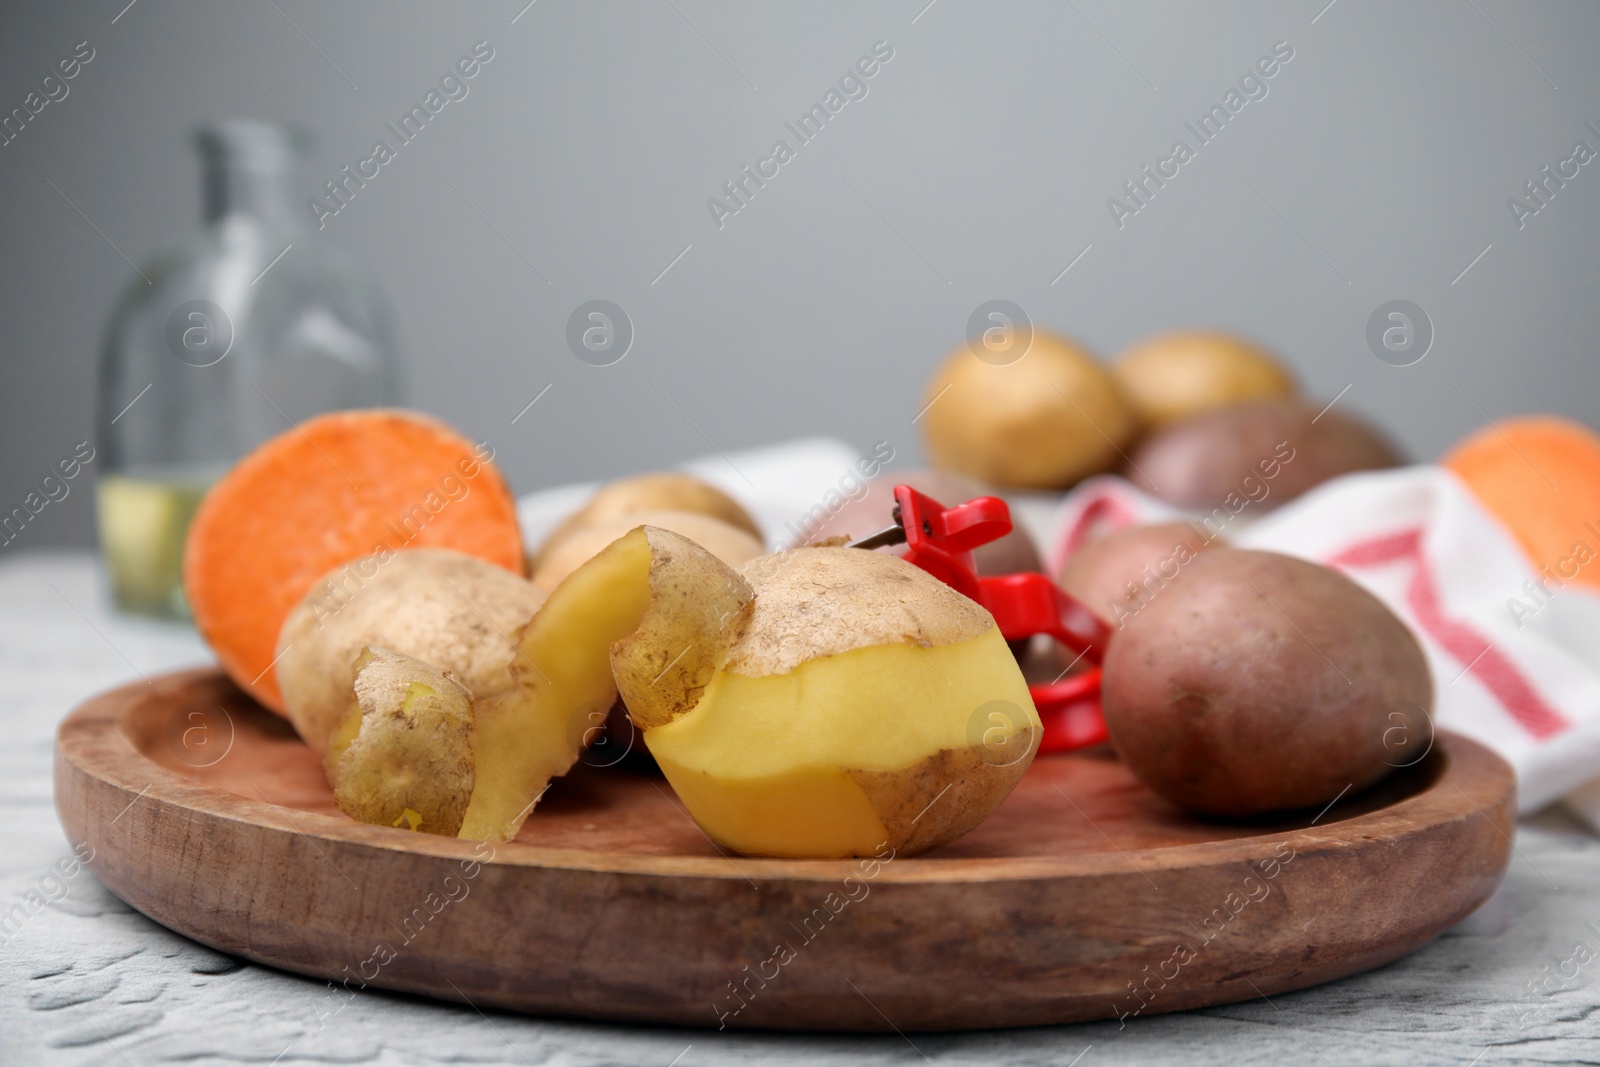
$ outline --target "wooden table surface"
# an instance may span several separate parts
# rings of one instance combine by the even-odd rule
[[[187,629],[120,619],[107,610],[97,568],[87,553],[34,553],[0,557],[0,717],[8,736],[0,751],[0,1064],[244,1063],[634,1065],[938,1063],[942,1064],[1329,1063],[1459,1064],[1596,1062],[1600,1056],[1600,841],[1558,810],[1523,821],[1507,882],[1481,910],[1425,948],[1383,969],[1312,990],[1214,1009],[1106,1023],[1001,1032],[861,1038],[719,1033],[538,1020],[369,991],[346,1002],[321,983],[231,959],[173,934],[128,908],[72,863],[73,849],[57,823],[51,795],[51,742],[59,719],[86,696],[131,679],[205,661],[207,654]]]

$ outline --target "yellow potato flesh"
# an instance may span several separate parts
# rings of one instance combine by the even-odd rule
[[[623,537],[574,572],[556,588],[523,633],[512,667],[522,683],[513,691],[479,704],[476,744],[477,783],[459,836],[485,840],[507,840],[513,837],[551,778],[567,772],[579,756],[586,730],[603,720],[616,695],[609,654],[610,644],[636,631],[650,602],[651,548],[643,535]]]
[[[756,779],[724,778],[709,770],[689,769],[649,747],[676,794],[712,839],[745,854],[798,858],[870,855],[891,837],[860,786],[843,769],[810,767]]]
[[[1005,733],[1041,727],[1028,690],[996,628],[970,640],[932,649],[903,644],[872,646],[812,660],[785,674],[754,678],[723,671],[716,674],[695,710],[645,732],[645,743],[691,814],[713,838],[741,852],[778,856],[833,856],[868,854],[888,838],[883,822],[850,771],[905,771],[938,752],[1000,742],[994,722],[979,710],[997,699],[1008,701],[1021,710]]]

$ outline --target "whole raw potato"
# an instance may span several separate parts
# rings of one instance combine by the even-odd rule
[[[857,539],[886,528],[892,523],[893,491],[897,485],[906,484],[947,506],[954,506],[979,496],[996,495],[996,491],[973,479],[955,473],[927,470],[911,470],[898,475],[886,474],[866,482],[864,492],[846,501],[842,508],[809,533],[808,541],[816,541],[837,536]],[[1017,524],[1010,533],[975,550],[974,559],[980,574],[993,575],[1040,570],[1042,566],[1038,551],[1029,535]],[[904,556],[904,545],[881,550],[899,556]]]
[[[1236,335],[1211,331],[1188,331],[1163,334],[1144,340],[1119,356],[1111,369],[1141,421],[1151,430],[1199,412],[1248,401],[1294,397],[1297,391],[1293,375],[1281,361],[1259,345]]]
[[[736,567],[766,551],[760,541],[744,529],[702,513],[670,510],[652,510],[618,515],[579,527],[551,546],[542,556],[531,578],[535,586],[547,593],[585,562],[617,539],[638,526],[647,525],[677,533],[700,545],[730,567]]]
[[[313,751],[321,753],[351,704],[356,661],[364,646],[378,646],[418,660],[437,670],[450,672],[478,700],[510,688],[515,633],[530,621],[545,598],[531,583],[504,569],[459,552],[434,549],[410,549],[391,554],[384,563],[373,557],[350,563],[325,575],[287,618],[279,636],[276,671],[288,718]]]
[[[1220,408],[1186,418],[1148,436],[1133,453],[1124,474],[1132,483],[1160,498],[1183,507],[1205,510],[1224,508],[1229,515],[1248,507],[1254,514],[1270,510],[1341,474],[1398,466],[1403,460],[1388,440],[1368,423],[1334,409],[1320,412],[1320,407],[1296,400],[1271,400]]]
[[[547,554],[564,539],[581,528],[644,512],[668,511],[693,512],[717,518],[746,532],[760,542],[762,533],[757,523],[739,503],[720,489],[694,476],[680,472],[662,471],[622,478],[600,487],[581,508],[570,515],[547,536],[530,558],[530,573],[538,569]]]
[[[1103,705],[1112,743],[1129,768],[1151,789],[1192,812],[1237,817],[1327,804],[1348,788],[1352,794],[1377,782],[1396,766],[1409,765],[1431,742],[1432,683],[1425,657],[1407,627],[1378,600],[1334,570],[1274,553],[1218,548],[1200,553],[1181,579],[1159,592],[1111,643],[1104,664]]]
[[[1189,565],[1205,549],[1220,542],[1197,524],[1173,522],[1116,529],[1088,541],[1065,560],[1058,577],[1059,586],[1119,630],[1147,603],[1170,584],[1183,579]]]
[[[1110,373],[1086,350],[1062,337],[1035,330],[1027,353],[1012,363],[986,363],[965,346],[955,351],[936,372],[925,393],[921,422],[926,449],[935,466],[1003,486],[1042,489],[1063,489],[1091,475],[1109,470],[1121,460],[1119,450],[1134,434],[1137,421]]]

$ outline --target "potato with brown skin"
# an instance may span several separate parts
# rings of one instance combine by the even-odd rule
[[[1384,435],[1356,416],[1294,400],[1272,400],[1215,409],[1178,421],[1142,440],[1123,473],[1137,487],[1177,506],[1202,510],[1225,509],[1222,521],[1246,507],[1257,513],[1274,509],[1327,480],[1347,473],[1395,467],[1403,460]]]
[[[354,699],[326,754],[325,763],[337,806],[358,821],[453,837],[460,829],[474,789],[474,713],[471,694],[450,675],[416,659],[383,648],[365,648],[355,663]]]
[[[515,634],[515,656],[505,668],[512,684],[480,698],[428,663],[383,649],[368,649],[357,662],[350,708],[328,742],[324,763],[342,810],[364,821],[496,841],[512,839],[554,778],[569,770],[616,698],[618,678],[634,685],[636,718],[647,723],[691,707],[716,671],[749,612],[751,589],[738,575],[698,545],[669,531],[637,526],[577,569]]]
[[[1070,340],[1035,329],[1028,351],[1012,363],[994,364],[978,358],[965,344],[948,357],[932,378],[923,397],[922,431],[926,449],[935,466],[1003,486],[1040,489],[1063,489],[1086,477],[1112,469],[1120,460],[1120,450],[1137,430],[1137,419],[1111,374],[1086,350]]]
[[[744,529],[707,514],[687,511],[650,510],[607,518],[578,527],[550,547],[541,559],[531,578],[535,586],[547,594],[577,568],[633,528],[643,525],[672,531],[694,541],[730,567],[736,567],[764,553],[765,548],[758,539]]]
[[[1201,527],[1182,521],[1121,528],[1091,539],[1066,559],[1056,580],[1060,587],[1118,630],[1153,597],[1182,576],[1184,569],[1205,549],[1219,543]]]
[[[896,486],[906,484],[948,506],[954,506],[976,497],[1000,494],[997,490],[973,479],[947,471],[911,470],[898,475],[885,474],[866,482],[863,492],[847,499],[843,507],[809,533],[808,542],[822,542],[837,535],[855,540],[890,526],[895,502],[893,491]],[[974,557],[978,572],[984,576],[1042,570],[1042,561],[1032,538],[1017,524],[1010,533],[975,550]],[[882,550],[897,556],[904,556],[905,546],[894,546]]]
[[[1159,592],[1111,643],[1104,663],[1103,706],[1112,743],[1129,768],[1151,789],[1192,812],[1232,818],[1329,804],[1344,791],[1359,792],[1410,760],[1420,738],[1428,738],[1434,688],[1425,656],[1407,627],[1374,596],[1332,569],[1274,553],[1218,548],[1200,553],[1180,580]]]
[[[747,533],[759,543],[763,536],[760,526],[739,503],[723,491],[696,477],[680,472],[667,471],[644,474],[616,480],[603,486],[577,511],[567,517],[530,556],[530,574],[540,566],[549,552],[563,540],[581,528],[641,513],[662,511],[691,512],[716,518]]]
[[[1162,334],[1142,341],[1123,353],[1112,363],[1112,372],[1146,429],[1155,429],[1203,411],[1257,400],[1293,398],[1298,392],[1292,373],[1280,360],[1258,344],[1238,336],[1222,332],[1193,330]]]
[[[276,671],[287,717],[312,750],[320,753],[348,709],[356,658],[364,646],[378,646],[418,659],[439,670],[448,671],[479,700],[509,688],[514,684],[508,668],[516,654],[513,637],[536,613],[545,596],[525,579],[464,553],[439,549],[406,549],[383,558],[371,557],[340,567],[320,580],[287,618],[280,633]]]

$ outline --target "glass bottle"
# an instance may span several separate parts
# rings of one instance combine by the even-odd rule
[[[203,163],[204,228],[146,266],[132,282],[113,312],[100,367],[97,422],[102,444],[97,510],[100,539],[115,603],[128,612],[178,618],[188,616],[181,585],[181,555],[188,523],[208,486],[248,450],[310,416],[329,410],[398,404],[401,396],[393,308],[370,271],[316,234],[304,208],[296,208],[295,181],[307,138],[296,128],[236,119],[204,128],[194,138]]]

